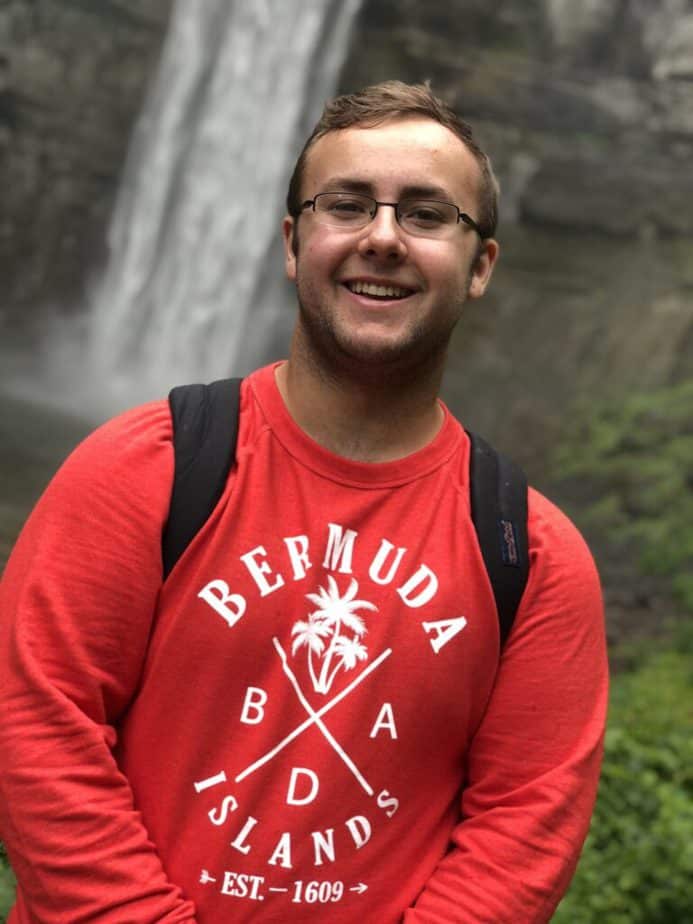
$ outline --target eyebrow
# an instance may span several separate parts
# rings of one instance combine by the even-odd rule
[[[370,181],[362,180],[346,176],[335,176],[329,178],[323,186],[323,191],[337,191],[342,190],[352,192],[358,192],[370,195],[374,194],[374,186]],[[436,185],[416,184],[411,184],[402,188],[400,192],[400,198],[423,198],[442,199],[446,201],[452,201],[451,193],[442,187]]]

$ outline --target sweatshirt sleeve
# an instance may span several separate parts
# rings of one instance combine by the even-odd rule
[[[449,850],[439,863],[413,907],[404,913],[404,924],[542,924],[549,921],[574,872],[589,825],[599,777],[607,703],[608,682],[602,599],[596,568],[582,538],[568,519],[542,496],[529,491],[530,576],[513,629],[504,650],[490,702],[468,750],[467,775],[461,798],[461,820],[453,831]]]
[[[170,416],[163,401],[132,410],[100,428],[73,452],[46,490],[20,536],[0,586],[0,832],[18,880],[17,905],[11,921],[79,924],[194,923],[194,908],[170,882],[135,805],[132,791],[114,759],[118,721],[136,692],[161,583],[161,529],[167,515],[173,464]]]

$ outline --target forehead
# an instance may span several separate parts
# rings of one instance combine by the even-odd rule
[[[390,120],[374,127],[355,127],[330,132],[317,140],[308,152],[302,192],[311,196],[332,186],[340,180],[349,180],[369,187],[376,197],[397,198],[408,190],[432,188],[454,201],[464,204],[477,201],[481,172],[475,157],[452,131],[432,119],[411,117]]]

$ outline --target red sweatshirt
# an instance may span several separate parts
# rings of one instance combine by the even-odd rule
[[[236,467],[211,518],[161,587],[161,531],[167,515],[173,463],[169,409],[163,401],[135,409],[100,428],[74,452],[50,485],[22,533],[4,576],[0,600],[1,831],[20,885],[11,924],[121,924],[319,921],[430,924],[548,921],[571,876],[587,829],[598,778],[607,689],[602,610],[598,580],[588,550],[570,522],[537,492],[529,495],[530,579],[511,635],[499,661],[498,621],[469,512],[468,437],[448,412],[438,437],[419,453],[393,463],[365,464],[337,457],[313,442],[292,422],[277,391],[272,368],[264,368],[244,382]]]

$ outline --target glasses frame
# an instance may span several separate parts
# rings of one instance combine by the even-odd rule
[[[301,205],[298,214],[309,207],[315,214],[316,210],[316,202],[321,196],[340,194],[358,196],[373,203],[373,208],[370,214],[370,221],[363,225],[359,230],[366,227],[375,219],[379,206],[393,207],[398,225],[402,228],[400,217],[400,202],[390,202],[380,201],[365,193],[354,193],[344,190],[328,191],[316,194],[312,199],[305,200]],[[484,235],[479,224],[466,213],[461,211],[456,204],[441,200],[427,199],[420,199],[416,197],[408,197],[401,201],[414,201],[449,206],[455,209],[457,213],[457,224],[462,222],[472,228],[478,235],[483,242],[489,235]],[[405,233],[413,233],[404,228]]]

